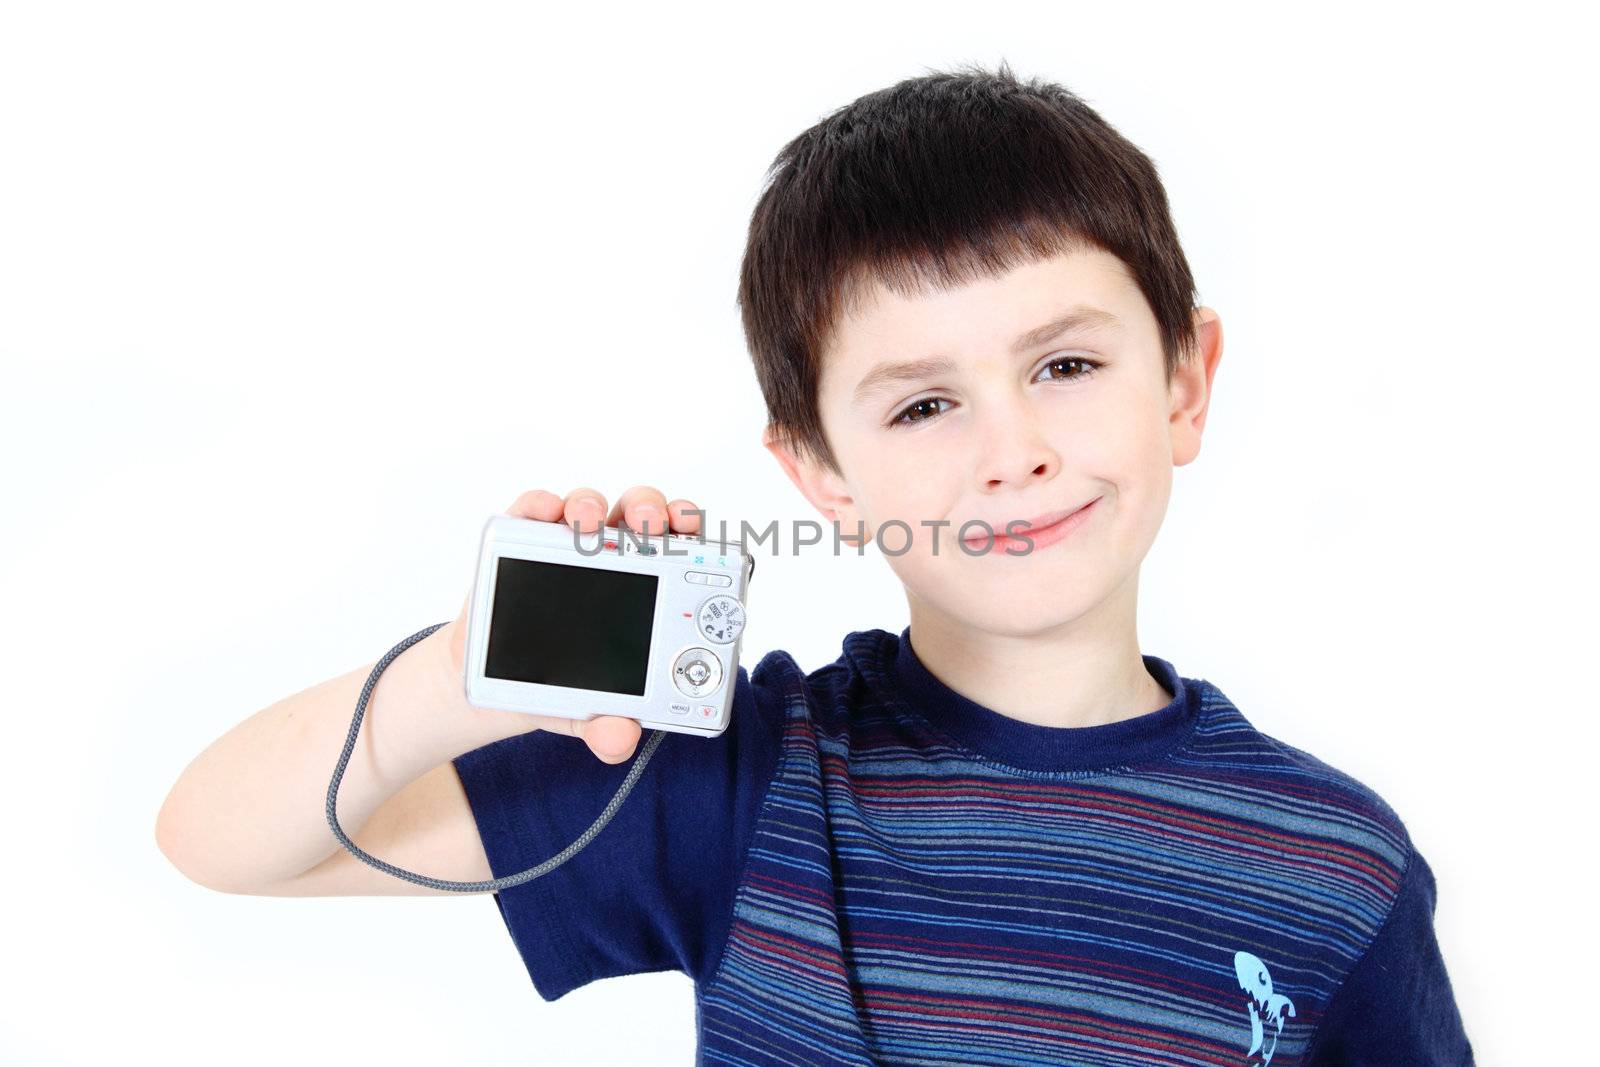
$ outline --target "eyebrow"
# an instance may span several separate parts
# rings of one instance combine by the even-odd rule
[[[955,370],[955,362],[947,357],[925,357],[906,361],[880,363],[860,380],[854,390],[853,403],[858,404],[900,382],[919,380]],[[1023,333],[1014,340],[1010,350],[1015,355],[1049,341],[1072,329],[1097,330],[1115,330],[1121,328],[1122,322],[1108,311],[1079,304],[1051,321]]]

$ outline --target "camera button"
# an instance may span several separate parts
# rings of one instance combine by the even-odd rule
[[[672,678],[675,686],[684,696],[697,699],[707,696],[719,688],[723,680],[723,669],[720,659],[708,649],[692,647],[679,654],[673,663]]]
[[[719,644],[730,644],[738,639],[745,625],[745,615],[743,607],[738,600],[731,596],[721,594],[710,597],[701,604],[695,620],[700,632],[706,639]]]

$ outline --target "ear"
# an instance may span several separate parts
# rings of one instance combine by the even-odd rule
[[[782,440],[769,423],[762,432],[762,444],[777,460],[793,484],[827,521],[839,523],[839,541],[855,545],[870,541],[870,533],[858,537],[857,531],[860,521],[846,483],[840,475],[806,453],[798,453]]]
[[[1209,307],[1201,307],[1194,310],[1195,330],[1195,349],[1188,358],[1174,373],[1168,390],[1171,403],[1169,427],[1174,466],[1181,466],[1192,462],[1199,453],[1202,433],[1208,409],[1214,375],[1222,355],[1223,337],[1219,314]]]

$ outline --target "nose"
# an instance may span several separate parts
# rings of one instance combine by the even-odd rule
[[[1035,480],[1048,480],[1056,474],[1060,465],[1059,457],[1041,433],[1035,420],[1024,405],[993,412],[984,429],[985,434],[978,471],[981,489],[986,492],[1019,488]]]

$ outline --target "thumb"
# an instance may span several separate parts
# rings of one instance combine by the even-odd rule
[[[596,757],[607,763],[620,763],[630,758],[636,749],[641,732],[637,722],[628,718],[608,715],[586,720],[582,726],[582,736]]]

